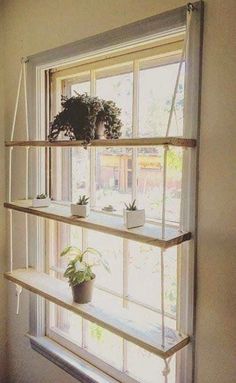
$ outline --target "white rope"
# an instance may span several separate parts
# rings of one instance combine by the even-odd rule
[[[17,91],[15,107],[14,111],[12,127],[11,134],[11,141],[13,141],[15,128],[16,118],[18,109],[19,101],[20,91],[21,87],[22,79],[23,66],[21,65],[20,73],[19,78]]]
[[[194,9],[192,4],[188,4],[187,9],[187,15],[186,32],[182,52],[178,69],[176,81],[173,95],[171,105],[168,121],[167,125],[166,136],[168,136],[172,120],[173,114],[175,111],[175,104],[177,93],[180,77],[182,67],[185,55],[189,34],[189,28],[193,9]],[[163,179],[162,202],[162,238],[165,239],[166,223],[166,199],[167,177],[167,158],[169,147],[165,145],[164,147],[163,166]],[[165,301],[164,296],[165,292],[164,269],[164,250],[162,247],[161,252],[161,321],[162,343],[162,347],[165,348]],[[163,375],[167,377],[168,374],[164,375],[164,372]]]
[[[170,368],[170,364],[172,357],[170,357],[167,361],[165,358],[164,362],[165,366],[163,370],[162,369],[162,374],[164,377],[164,383],[168,383],[168,376],[171,370]]]
[[[26,135],[26,139],[28,142],[29,138],[28,111],[27,94],[26,68],[26,62],[29,60],[25,59],[22,59],[16,97],[16,101],[15,105],[12,125],[11,132],[11,141],[13,141],[15,129],[17,113],[18,111],[20,93],[22,82],[22,76],[23,74],[24,86],[24,91],[25,113]],[[10,272],[14,271],[13,270],[13,228],[12,215],[12,211],[10,208],[9,212],[9,216],[10,236],[9,240],[10,254]],[[8,195],[8,199],[10,203],[12,199],[12,155],[13,147],[10,147],[9,152],[9,174]],[[29,169],[29,146],[26,149],[26,173],[25,196],[28,200],[28,191]],[[28,218],[27,213],[25,217],[26,241],[26,269],[28,269]],[[17,299],[16,314],[19,315],[20,303],[20,295],[22,291],[22,287],[16,284],[16,293]]]
[[[16,284],[16,291],[17,301],[16,314],[19,315],[20,303],[20,296],[22,292],[22,287]]]
[[[13,210],[9,209],[9,244],[10,262],[10,272],[14,271],[13,270],[13,238],[12,221],[12,211]],[[12,192],[12,153],[13,147],[9,147],[9,164],[8,187],[8,202],[10,203],[12,199],[11,190]]]
[[[10,271],[12,274],[13,268],[13,239],[12,222],[12,211],[13,210],[9,209],[9,226],[10,230],[9,239],[9,244],[10,260]]]
[[[162,196],[162,239],[166,238],[165,237],[166,221],[166,197],[167,179],[167,156],[169,148],[168,145],[166,145],[164,146],[163,163],[163,177]]]
[[[8,183],[8,202],[11,202],[12,198],[12,155],[13,147],[9,147],[9,171],[8,178],[9,176]]]
[[[29,266],[29,258],[28,239],[28,215],[26,212],[25,217],[25,243],[26,248],[25,259],[25,264],[27,270]],[[28,188],[29,182],[29,147],[26,147],[26,178],[25,193],[25,197],[27,201],[29,197],[29,192]]]
[[[165,301],[164,296],[165,292],[164,273],[164,250],[165,249],[161,248],[161,324],[162,342],[162,347],[165,348]]]
[[[23,59],[22,62],[23,71],[24,85],[24,97],[25,111],[26,135],[26,139],[28,142],[29,138],[29,130],[28,113],[28,109],[27,92],[27,85],[26,68],[26,64],[28,61],[27,59]]]
[[[171,107],[168,120],[166,134],[166,138],[169,134],[169,132],[172,120],[177,94],[179,83],[182,67],[184,60],[185,55],[189,37],[189,28],[191,20],[193,8],[189,6],[188,7],[187,15],[186,30],[185,37],[182,51],[178,69],[175,85],[173,96],[172,95]]]

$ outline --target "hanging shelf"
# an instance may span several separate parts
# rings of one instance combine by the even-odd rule
[[[97,306],[92,303],[80,305],[73,302],[71,292],[67,282],[51,277],[47,274],[38,272],[30,268],[28,269],[17,269],[11,272],[4,274],[5,278],[42,297],[82,317],[99,325],[103,326],[115,334],[143,348],[148,351],[153,353],[164,359],[169,357],[188,344],[190,340],[188,336],[180,334],[178,331],[165,327],[165,345],[162,347],[162,337],[161,326],[153,323],[148,323],[137,318],[137,315],[133,315],[125,309],[121,308],[113,311],[108,303],[105,307]]]
[[[196,140],[194,139],[179,137],[145,137],[141,138],[131,138],[109,139],[102,139],[92,140],[89,146],[96,147],[134,147],[138,146],[142,147],[149,146],[160,146],[164,145],[185,147],[189,147],[191,148],[196,146]],[[52,141],[54,142],[40,140],[42,141],[32,140],[34,141],[6,141],[5,144],[6,147],[80,147],[83,145],[83,141],[77,140],[72,140]]]
[[[182,232],[176,228],[166,226],[164,236],[162,236],[162,229],[161,225],[146,223],[142,227],[131,229],[126,229],[124,225],[122,217],[95,211],[91,212],[88,218],[79,218],[71,215],[70,206],[57,202],[52,203],[50,207],[42,208],[32,208],[32,200],[19,200],[21,201],[9,202],[4,203],[4,207],[17,211],[60,222],[102,232],[135,241],[145,243],[153,246],[160,247],[165,249],[174,246],[191,239],[191,232]]]
[[[32,202],[29,198],[29,147],[83,147],[83,141],[29,141],[29,134],[26,77],[26,65],[27,59],[23,59],[20,74],[10,141],[5,142],[5,146],[9,148],[9,182],[8,201],[4,205],[9,211],[9,220],[10,234],[9,238],[10,258],[10,271],[4,274],[5,278],[16,284],[17,298],[17,314],[19,310],[19,301],[22,287],[74,313],[107,329],[121,337],[164,359],[165,365],[163,372],[166,381],[170,370],[169,367],[170,357],[187,345],[190,341],[190,337],[170,328],[165,325],[165,288],[164,257],[165,249],[178,245],[191,239],[191,232],[181,232],[178,228],[166,224],[167,154],[170,146],[193,148],[198,144],[196,139],[180,137],[169,137],[172,119],[174,111],[182,65],[184,61],[186,48],[188,40],[188,33],[192,12],[196,8],[191,4],[187,5],[187,18],[186,35],[177,75],[165,137],[131,138],[93,140],[90,145],[94,147],[147,147],[164,146],[163,155],[163,187],[162,220],[161,225],[146,223],[143,227],[127,230],[124,226],[122,217],[93,211],[88,218],[71,217],[70,206],[54,201],[50,207],[37,209],[32,207]],[[140,316],[131,313],[129,309],[119,307],[114,312],[107,299],[106,305],[99,305],[98,302],[80,305],[73,302],[71,291],[68,283],[47,274],[35,270],[29,267],[28,230],[28,214],[35,216],[85,228],[158,247],[160,247],[161,271],[161,284],[160,288],[161,298],[161,325],[141,320]],[[13,242],[12,238],[13,226],[13,210],[25,213],[26,250],[25,255],[25,269],[19,269],[13,270]],[[25,147],[26,159],[26,167],[25,200],[12,201],[12,153],[14,147]],[[22,79],[24,83],[25,108],[26,120],[26,141],[13,140]],[[49,166],[47,166],[46,179],[49,175]]]

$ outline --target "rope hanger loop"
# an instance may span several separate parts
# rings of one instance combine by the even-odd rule
[[[189,38],[189,33],[192,15],[193,11],[197,10],[197,9],[192,3],[188,3],[186,6],[187,11],[186,16],[187,17],[186,24],[186,31],[184,40],[183,45],[183,47],[180,59],[177,75],[174,90],[173,97],[172,95],[171,107],[168,120],[166,132],[166,137],[168,137],[172,120],[175,107],[175,103],[180,79],[181,71],[184,60],[188,42]]]
[[[23,57],[21,60],[21,64],[17,89],[15,106],[13,116],[10,139],[13,141],[14,137],[16,121],[18,111],[20,95],[21,88],[23,83],[24,96],[25,116],[26,136],[26,140],[29,141],[29,131],[28,108],[27,83],[26,65],[29,61],[27,57]],[[13,147],[9,147],[9,174],[8,195],[8,199],[10,203],[12,199],[12,157]],[[9,211],[10,229],[10,272],[14,271],[13,270],[13,242],[12,238],[13,230],[12,214],[12,210]],[[25,185],[26,189],[25,196],[28,200],[28,189],[29,167],[29,147],[26,147],[26,181]],[[20,296],[22,292],[22,287],[16,284],[16,314],[19,315],[20,305]],[[26,269],[28,269],[28,218],[27,213],[25,219],[26,241],[26,258],[25,256]]]

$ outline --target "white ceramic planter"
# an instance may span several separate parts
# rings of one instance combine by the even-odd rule
[[[71,204],[71,214],[79,217],[83,217],[84,218],[88,216],[90,212],[90,207],[87,205],[81,205],[75,204]]]
[[[124,223],[127,229],[129,229],[142,226],[145,224],[145,210],[143,209],[131,211],[124,209],[123,213],[124,219]]]
[[[36,208],[43,207],[49,207],[51,203],[51,200],[48,196],[47,198],[41,199],[34,198],[32,201],[32,206]]]

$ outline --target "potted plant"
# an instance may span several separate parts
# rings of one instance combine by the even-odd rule
[[[49,207],[51,203],[51,199],[45,194],[42,193],[42,194],[37,195],[32,201],[32,206],[37,208],[38,207]]]
[[[56,140],[60,133],[62,133],[70,139],[82,140],[85,147],[94,139],[97,138],[118,139],[121,135],[121,130],[122,124],[120,118],[119,119],[121,111],[113,101],[108,101],[95,97],[88,96],[87,94],[78,94],[76,91],[76,95],[69,98],[63,95],[61,103],[62,107],[62,111],[57,114],[50,125],[49,140],[52,141]]]
[[[132,203],[126,204],[125,202],[125,207],[126,207],[123,211],[124,219],[124,223],[127,229],[135,228],[136,227],[143,226],[145,223],[145,210],[143,209],[137,209],[136,202],[136,200],[135,199]]]
[[[96,277],[93,271],[93,267],[101,263],[108,272],[111,272],[107,263],[103,258],[100,252],[92,248],[87,248],[84,252],[77,247],[69,246],[62,251],[61,256],[65,256],[72,257],[69,261],[66,269],[64,273],[64,277],[67,278],[72,289],[72,293],[74,302],[82,304],[90,302],[92,300],[92,296],[95,277]],[[86,259],[88,254],[95,256],[95,259],[90,261]]]
[[[88,216],[90,212],[90,208],[88,205],[89,199],[90,198],[85,196],[87,195],[82,195],[81,197],[80,195],[78,202],[75,204],[71,204],[71,214],[79,217],[83,217],[84,218]]]

